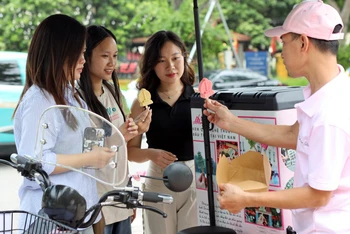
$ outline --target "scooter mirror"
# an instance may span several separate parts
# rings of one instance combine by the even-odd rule
[[[167,188],[172,191],[176,192],[180,192],[184,191],[189,188],[193,180],[193,174],[190,168],[186,165],[180,162],[174,162],[166,167],[163,174],[164,183]]]

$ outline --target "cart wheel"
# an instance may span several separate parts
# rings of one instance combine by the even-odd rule
[[[234,230],[222,227],[212,226],[197,226],[199,227],[194,227],[183,230],[177,233],[178,234],[237,234]]]

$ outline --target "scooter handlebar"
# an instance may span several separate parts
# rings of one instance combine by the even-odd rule
[[[173,202],[173,198],[171,195],[158,193],[152,192],[148,192],[138,191],[138,193],[137,197],[134,197],[140,201],[150,202],[157,203],[161,203],[170,204]]]

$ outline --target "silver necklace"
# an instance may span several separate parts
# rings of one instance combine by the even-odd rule
[[[169,95],[162,91],[159,91],[162,93],[169,99],[173,98],[171,97],[173,96]],[[175,92],[175,94],[176,94],[176,93]]]
[[[166,92],[159,90],[158,91],[163,94],[169,99],[173,99],[171,98],[178,93],[180,91],[180,93],[183,89],[183,87],[179,90],[177,90],[171,95],[167,94]]]

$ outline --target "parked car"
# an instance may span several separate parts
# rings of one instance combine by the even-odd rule
[[[259,86],[277,86],[284,85],[280,81],[273,79],[267,77],[251,70],[238,68],[233,69],[227,69],[219,70],[205,71],[202,76],[212,81],[213,85],[213,90],[218,90],[236,88],[240,87]],[[198,85],[198,77],[196,83],[194,86],[197,87]]]
[[[23,86],[25,79],[25,69],[26,63],[27,53],[21,52],[12,52],[0,51],[0,158],[8,157],[12,153],[16,152],[14,141],[13,128],[13,124],[12,117],[14,109],[16,106],[23,88]]]

